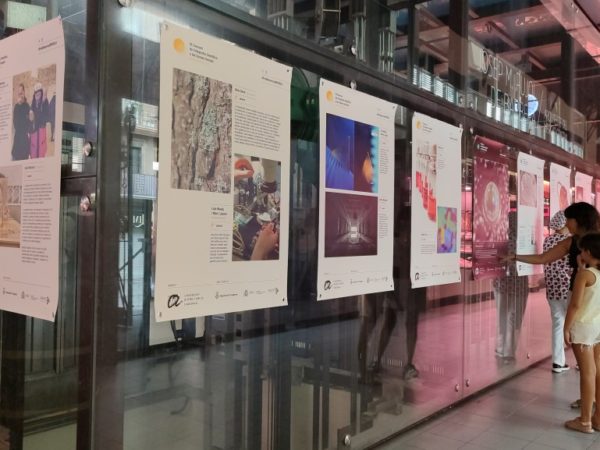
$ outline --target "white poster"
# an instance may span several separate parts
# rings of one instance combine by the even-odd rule
[[[61,156],[65,53],[63,27],[61,19],[54,19],[0,41],[0,268],[0,309],[6,310],[54,322],[58,303],[59,287],[59,230],[60,208]]]
[[[576,172],[575,177],[575,202],[586,202],[592,204],[592,176],[580,172]]]
[[[319,236],[317,290],[319,300],[393,290],[394,144],[394,124],[396,105],[337,84],[321,79],[320,88],[320,173]]]
[[[287,305],[290,139],[290,98],[291,68],[237,47],[229,42],[170,24],[164,24],[161,35],[160,139],[155,312],[157,321],[171,320]]]
[[[461,214],[461,145],[462,129],[419,113],[415,113],[412,122],[412,162],[411,252],[410,271],[413,288],[460,282]]]
[[[516,253],[526,255],[543,253],[543,222],[544,206],[543,189],[544,161],[525,153],[519,152],[517,164],[518,178],[518,196]],[[533,265],[520,262],[516,262],[518,276],[542,273],[543,265]]]
[[[550,219],[560,210],[563,210],[572,203],[571,187],[571,170],[568,168],[551,162],[550,167]]]

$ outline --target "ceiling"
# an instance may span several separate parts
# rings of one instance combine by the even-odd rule
[[[600,91],[600,0],[469,0],[469,34],[471,38],[498,55],[559,95],[561,91],[561,76],[564,72],[565,59],[561,53],[561,44],[567,34],[573,38],[574,68],[574,107],[585,115],[588,121],[595,124],[600,116],[600,95],[589,95]],[[420,56],[428,59],[428,63],[435,73],[444,77],[448,72],[449,36],[449,0],[434,0],[428,1],[412,0],[418,2]],[[396,50],[398,54],[405,54],[409,38],[405,35],[397,35]],[[398,19],[398,30],[408,29],[408,15],[402,12]]]

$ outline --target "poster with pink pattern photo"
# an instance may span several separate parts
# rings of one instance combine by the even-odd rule
[[[473,273],[474,279],[494,278],[505,275],[506,269],[506,264],[499,261],[496,255],[506,253],[508,245],[509,184],[508,161],[501,155],[501,151],[505,146],[498,142],[477,136],[475,142],[473,201],[473,230]]]

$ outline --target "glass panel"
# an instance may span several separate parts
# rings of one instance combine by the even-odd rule
[[[44,448],[74,449],[76,445],[77,426],[76,420],[81,407],[79,393],[82,385],[78,380],[81,354],[80,333],[82,324],[80,295],[82,291],[80,274],[81,228],[80,195],[63,192],[60,209],[59,304],[55,323],[20,316],[3,312],[2,319],[4,326],[13,330],[4,334],[3,348],[12,350],[6,352],[2,361],[3,371],[14,371],[12,376],[2,379],[2,397],[3,411],[9,405],[10,415],[2,417],[2,424],[11,429],[11,448],[22,448],[29,450]],[[88,91],[95,81],[86,78],[86,41],[87,27],[86,0],[57,0],[21,1],[1,0],[0,5],[0,38],[8,37],[35,24],[58,16],[62,17],[65,35],[66,53],[66,71],[62,153],[63,173],[83,172],[84,163],[82,151],[85,132],[85,112],[90,100]],[[43,86],[49,101],[53,94],[51,86]],[[57,124],[51,123],[52,132]]]
[[[50,445],[66,449],[75,449],[75,445],[77,429],[75,420],[78,407],[78,392],[79,314],[77,298],[78,286],[78,246],[80,203],[80,196],[61,197],[61,207],[60,300],[55,323],[30,318],[26,319],[25,362],[25,434],[23,449],[32,450],[46,448]]]
[[[159,15],[207,32],[200,7],[189,12],[185,2],[171,2],[167,11],[154,2],[136,2],[129,11],[123,10],[123,27],[130,35],[132,48],[131,89],[126,98],[110,97],[122,110],[121,195],[119,262],[119,304],[126,312],[126,338],[118,344],[126,356],[124,368],[124,444],[127,449],[171,448],[175,432],[180,445],[192,448],[337,448],[348,434],[352,439],[354,448],[362,448],[460,399],[462,380],[462,285],[411,291],[406,260],[410,238],[410,111],[400,107],[396,120],[396,292],[317,303],[314,299],[318,193],[318,75],[296,67],[292,82],[292,105],[301,105],[292,111],[292,226],[290,232],[290,307],[277,309],[224,315],[166,323],[155,323],[152,302],[152,224],[156,217],[156,172],[152,171],[158,148],[157,133],[159,48],[156,37],[143,25]],[[140,192],[136,180],[138,165],[151,182]],[[242,46],[250,44],[242,35],[237,42]]]
[[[318,449],[339,448],[348,437],[353,448],[365,448],[549,354],[548,314],[541,279],[511,276],[483,282],[472,280],[473,211],[469,190],[473,185],[471,140],[479,127],[501,134],[513,123],[492,109],[489,118],[486,102],[479,121],[458,111],[460,92],[453,88],[447,54],[453,49],[450,2],[425,2],[411,9],[404,3],[388,6],[396,11],[393,71],[434,95],[421,93],[427,113],[468,130],[462,157],[464,199],[461,283],[412,290],[408,276],[410,236],[411,110],[401,106],[396,119],[395,234],[395,292],[315,302],[318,213],[318,88],[320,75],[341,83],[370,77],[364,66],[341,63],[335,52],[344,52],[346,36],[358,37],[364,20],[365,36],[369,36],[371,15],[352,14],[361,4],[235,3],[233,12],[222,3],[223,15],[195,2],[139,0],[130,8],[111,10],[107,29],[121,40],[107,42],[108,64],[118,63],[127,77],[109,70],[104,81],[108,87],[119,84],[119,94],[109,89],[105,98],[107,110],[120,112],[104,135],[117,143],[120,172],[118,191],[118,274],[116,281],[119,302],[116,316],[124,318],[109,329],[116,330],[119,364],[114,364],[118,387],[113,413],[127,449],[212,448]],[[292,127],[291,214],[288,307],[161,323],[154,322],[153,299],[154,229],[160,207],[156,202],[159,78],[159,23],[164,19],[183,24],[294,66],[292,85]],[[325,57],[317,45],[304,45],[305,55],[290,53],[286,36],[250,16],[266,19],[294,34],[335,51]],[[385,99],[393,92],[400,104],[415,104],[414,89],[400,91],[378,79],[379,85],[371,91]],[[516,205],[516,136],[509,134],[511,182],[509,186],[513,216]],[[366,66],[381,68],[371,49],[364,49]],[[418,17],[417,44],[411,43],[411,17]],[[319,6],[326,14],[316,23],[313,13]],[[379,7],[379,14],[387,17],[387,7]],[[409,69],[418,66],[418,77]]]
[[[517,276],[515,267],[510,265],[505,276],[474,281],[471,269],[467,270],[466,277],[468,285],[465,295],[465,378],[469,382],[464,394],[471,394],[490,384],[495,380],[505,377],[526,366],[548,356],[550,349],[548,345],[550,337],[549,312],[545,297],[543,275]],[[516,232],[517,197],[516,166],[517,150],[508,148],[508,153],[502,153],[508,157],[510,206],[509,215],[509,248],[514,248]],[[473,224],[473,200],[472,191],[474,175],[473,160],[473,136],[469,136],[470,154],[467,163],[467,172],[468,180],[465,184],[465,211],[472,226],[484,226],[484,224]],[[466,248],[472,248],[473,235],[466,233]],[[505,251],[499,248],[496,252],[501,253]],[[469,251],[469,260],[473,254]]]

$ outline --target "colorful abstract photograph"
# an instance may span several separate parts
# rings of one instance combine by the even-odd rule
[[[437,211],[437,254],[456,253],[457,249],[457,209],[454,208],[438,206]]]
[[[379,128],[373,126],[327,113],[326,122],[326,168],[325,172],[327,188],[349,190],[372,193],[378,193]]]

